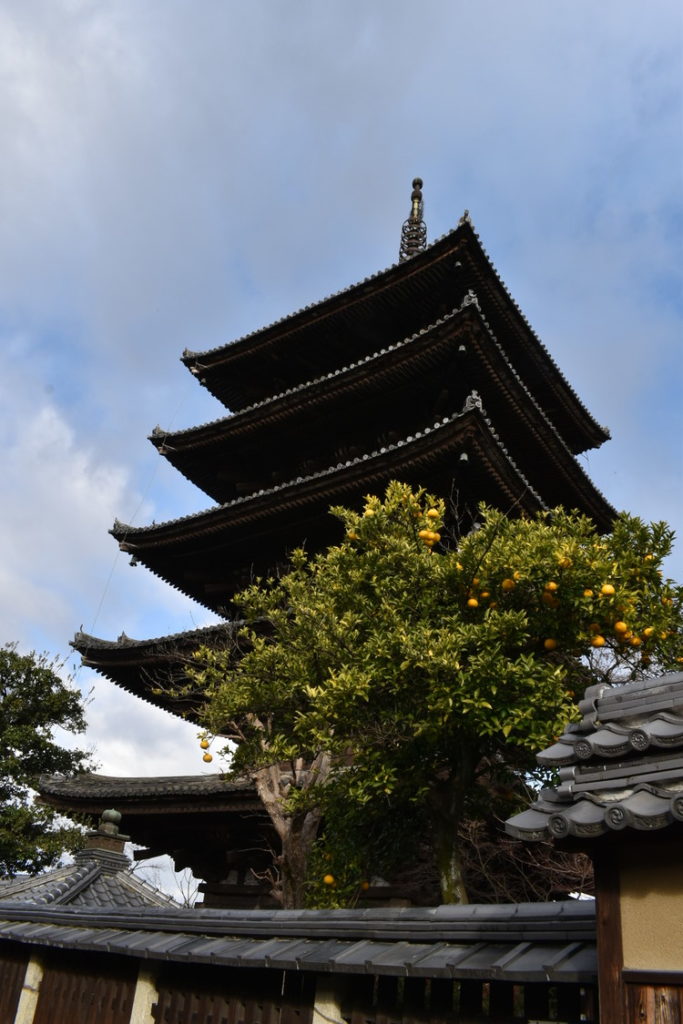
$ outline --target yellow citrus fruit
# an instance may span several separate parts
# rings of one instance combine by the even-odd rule
[[[474,577],[472,581],[473,586],[478,586],[480,582],[480,580],[478,577]]]
[[[352,540],[358,540],[358,535],[355,530],[351,530],[347,532],[347,537]]]
[[[600,592],[603,596],[611,596],[615,594],[615,587],[611,584],[607,583],[602,585]]]
[[[654,631],[654,627],[646,627],[643,631],[643,637],[648,638],[653,635]]]
[[[335,881],[334,876],[330,873],[324,875],[323,880],[324,884],[330,886],[334,885]]]
[[[511,578],[507,578],[502,581],[501,585],[501,589],[505,591],[511,591],[516,585],[515,580]]]
[[[640,637],[636,636],[632,636],[630,639],[630,644],[635,647],[641,646],[642,642],[642,641]]]
[[[204,738],[200,742],[200,747],[205,750],[209,748],[210,744],[208,740]]]
[[[426,512],[426,516],[431,519],[439,519],[439,513],[436,508],[431,508]]]
[[[591,640],[592,646],[596,647],[600,647],[604,646],[605,642],[605,638],[599,634],[595,634]]]
[[[654,560],[654,555],[650,553],[649,553],[644,556],[644,561],[650,561]]]
[[[478,607],[479,601],[475,598],[469,598],[467,602],[467,606],[471,608],[475,608]]]
[[[213,757],[209,752],[205,752],[203,756],[202,760],[207,763],[208,763],[212,762],[213,758]]]
[[[620,620],[614,623],[614,629],[616,633],[620,634],[624,634],[628,632],[628,626],[626,622]]]
[[[516,571],[514,572],[513,573],[513,577],[512,577],[514,581],[518,581],[521,579],[522,575],[520,571]]]
[[[483,590],[480,595],[482,599],[486,599],[490,597],[490,592],[485,590]]]
[[[375,510],[371,508],[366,508],[364,512],[364,516],[367,517],[373,517],[375,514]]]
[[[441,534],[438,532],[433,532],[431,536],[431,538],[433,542],[438,543],[441,539]]]
[[[557,646],[557,640],[554,638],[546,638],[543,643],[544,648],[549,651],[554,650]]]
[[[463,571],[463,567],[461,563],[457,562],[456,563],[456,570],[459,571]]]
[[[586,588],[588,589],[584,589],[583,594],[584,598],[590,598],[594,596],[594,593],[592,589]]]
[[[432,536],[432,532],[428,529],[422,529],[418,532],[418,536],[422,539],[426,539]]]

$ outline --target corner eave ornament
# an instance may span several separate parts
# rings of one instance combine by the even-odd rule
[[[423,182],[421,178],[415,178],[412,183],[413,189],[411,196],[411,212],[409,218],[402,224],[399,262],[404,262],[425,249],[427,244],[427,234],[426,227],[423,217],[424,209],[422,193]]]

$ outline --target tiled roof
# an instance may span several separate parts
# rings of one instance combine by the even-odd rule
[[[226,779],[218,774],[204,775],[150,777],[113,777],[90,773],[83,773],[75,776],[44,775],[39,778],[39,790],[42,795],[78,799],[108,800],[115,804],[120,799],[207,797],[242,793],[250,795],[255,794],[255,788],[250,779]]]
[[[185,719],[196,720],[198,704],[197,697],[183,689],[189,681],[186,670],[188,660],[193,651],[205,644],[214,648],[233,644],[236,636],[244,626],[244,622],[235,620],[184,632],[145,640],[135,640],[123,634],[113,641],[98,638],[82,632],[76,633],[70,645],[81,654],[83,664],[96,670],[120,686],[141,699]]]
[[[303,520],[308,524],[307,543],[315,536],[315,546],[335,542],[340,527],[329,514],[329,506],[386,485],[395,478],[437,490],[456,479],[465,505],[473,508],[482,500],[504,509],[515,506],[530,513],[547,506],[523,474],[491,424],[477,395],[472,393],[459,413],[440,418],[432,425],[361,456],[233,500],[205,511],[147,527],[132,527],[117,521],[111,531],[120,547],[160,577],[206,606],[222,610],[237,588],[245,586],[251,576],[271,571],[274,563],[302,542]]]
[[[72,907],[34,907],[0,902],[0,937],[18,942],[116,953],[148,959],[233,966],[424,977],[477,978],[513,981],[595,982],[596,970],[593,901],[572,901],[564,903],[454,906],[332,911],[254,911],[158,909],[154,908],[98,910]]]
[[[83,908],[118,908],[127,909],[176,906],[174,900],[131,873],[129,859],[124,855],[101,850],[85,849],[76,854],[74,863],[35,877],[22,877],[5,883],[0,889],[0,917],[3,913],[2,903],[40,905],[69,906]]]
[[[558,769],[559,782],[555,787],[544,789],[532,807],[506,822],[506,830],[515,837],[530,840],[572,837],[590,838],[627,829],[651,832],[683,822],[683,671],[620,686],[597,685],[588,688],[579,707],[583,714],[581,722],[570,724],[558,741],[536,756],[541,766]]]

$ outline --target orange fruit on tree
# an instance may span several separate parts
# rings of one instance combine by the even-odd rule
[[[479,604],[478,600],[476,598],[470,597],[467,602],[467,606],[471,608],[477,608]]]
[[[597,647],[601,647],[605,645],[605,638],[599,634],[595,634],[591,640],[592,646]]]
[[[334,876],[330,873],[324,875],[323,880],[324,884],[330,886],[335,885],[335,880]]]
[[[209,748],[210,744],[208,740],[204,737],[200,742],[200,747],[205,750]]]
[[[585,588],[583,592],[583,596],[586,598],[590,598],[594,596],[594,593],[592,589],[588,588]]]
[[[600,593],[604,596],[611,596],[615,594],[615,588],[611,583],[606,583],[601,586]]]
[[[426,516],[431,519],[439,519],[439,513],[436,508],[431,508],[426,511]]]
[[[614,629],[617,634],[624,634],[628,632],[628,627],[627,623],[622,620],[620,620],[614,623]]]
[[[544,586],[545,591],[555,592],[559,587],[558,583],[554,581],[548,581]]]
[[[546,638],[543,643],[544,648],[549,651],[554,650],[557,646],[557,640],[554,638]]]
[[[516,585],[515,580],[510,578],[505,578],[501,583],[501,589],[505,591],[511,591]]]
[[[205,763],[209,763],[213,761],[213,757],[209,752],[205,752],[202,759]]]

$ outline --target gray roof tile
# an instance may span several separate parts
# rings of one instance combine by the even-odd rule
[[[511,835],[528,840],[573,837],[589,838],[629,828],[641,831],[656,831],[683,820],[683,671],[619,686],[596,685],[588,688],[579,706],[583,714],[582,722],[570,724],[558,741],[537,756],[541,765],[559,769],[559,783],[551,790],[543,790],[531,808],[509,819],[505,827]]]
[[[103,909],[71,906],[36,906],[5,901],[0,904],[0,937],[27,943],[85,950],[103,950],[146,959],[299,970],[463,978],[497,978],[505,980],[595,981],[594,904],[590,901],[561,903],[429,908],[386,908],[369,911],[234,911],[147,907]]]

